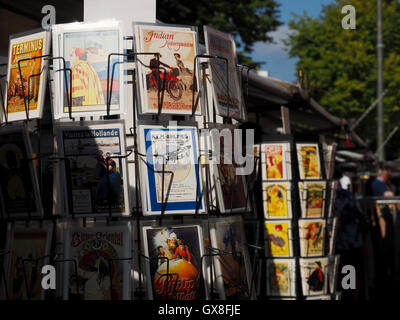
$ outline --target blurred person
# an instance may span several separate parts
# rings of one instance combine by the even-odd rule
[[[384,196],[385,191],[391,190],[390,189],[390,181],[389,183],[390,177],[390,171],[386,169],[383,169],[378,171],[378,176],[376,180],[372,183],[372,188],[373,196],[377,197],[381,197]]]
[[[350,191],[351,181],[349,177],[343,174],[340,170],[336,169],[334,179],[340,181],[337,185],[336,196],[334,207],[334,215],[338,220],[335,254],[341,255],[339,270],[345,265],[353,265],[357,271],[356,276],[356,290],[344,290],[342,296],[342,300],[357,300],[362,299],[365,291],[364,284],[365,271],[364,266],[365,249],[364,238],[366,231],[366,217],[362,210],[360,205],[354,194]],[[342,278],[339,274],[338,279],[338,286],[340,287]]]

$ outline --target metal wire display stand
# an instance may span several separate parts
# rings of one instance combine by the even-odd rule
[[[292,134],[288,135],[280,135],[270,135],[260,143],[289,143],[291,149],[286,156],[286,165],[291,171],[291,188],[290,192],[291,198],[291,202],[287,205],[291,205],[292,213],[291,223],[292,227],[292,247],[293,251],[292,256],[286,259],[295,259],[296,266],[295,285],[296,291],[293,297],[301,300],[305,299],[306,294],[302,292],[302,282],[300,264],[297,258],[301,257],[301,249],[298,219],[302,218],[301,201],[306,201],[300,197],[298,181],[309,181],[311,182],[326,181],[326,188],[322,191],[325,195],[323,200],[324,204],[324,211],[321,219],[325,219],[324,240],[324,253],[322,257],[327,257],[328,253],[330,236],[327,232],[327,226],[330,197],[331,187],[331,178],[326,177],[325,166],[325,158],[322,149],[321,143],[313,137],[309,135]],[[321,178],[313,180],[300,180],[296,143],[318,143],[321,174]],[[266,285],[267,281],[266,262],[268,258],[281,258],[279,257],[267,257],[264,249],[264,256],[262,268],[261,292],[263,296],[267,297]],[[328,264],[324,274],[328,278],[329,272]],[[264,214],[261,219],[264,224]],[[267,239],[265,239],[265,245],[267,245]],[[305,249],[308,254],[308,248],[305,248]]]
[[[316,218],[325,220],[324,234],[323,255],[321,256],[313,256],[309,258],[327,258],[329,251],[329,239],[330,235],[327,231],[328,213],[330,197],[330,190],[331,180],[328,180],[325,169],[325,156],[323,152],[322,144],[313,136],[306,134],[296,134],[291,141],[292,177],[294,178],[294,188],[292,188],[295,193],[294,198],[292,192],[292,199],[295,199],[294,206],[296,214],[293,225],[294,245],[295,251],[295,257],[301,257],[301,245],[300,241],[302,241],[300,233],[298,220],[302,217],[301,205],[302,201],[306,202],[305,210],[307,211],[308,208],[306,199],[301,199],[298,183],[300,181],[307,181],[312,182],[325,181],[326,185],[325,189],[323,190],[323,206],[324,210],[321,218]],[[299,162],[296,145],[298,143],[312,143],[318,145],[319,154],[318,155],[320,164],[321,178],[319,179],[301,180],[299,170]],[[304,300],[309,294],[309,286],[308,288],[308,292],[303,292],[300,260],[296,258],[296,285],[297,299]],[[322,294],[327,294],[329,291],[329,276],[330,270],[329,259],[327,264],[324,268],[324,281],[326,281],[327,285],[323,284],[327,291]],[[307,258],[309,251],[308,245],[305,249],[306,256],[302,258]],[[304,173],[307,177],[307,172]]]
[[[165,170],[165,161],[163,161],[162,170],[156,171],[143,159],[147,156],[138,152],[136,114],[138,105],[137,101],[135,84],[136,85],[135,73],[133,73],[131,84],[133,84],[133,125],[128,136],[134,137],[134,147],[135,163],[136,179],[139,179],[138,165],[139,161],[143,161],[149,169],[155,173],[161,173],[162,177],[162,192],[161,215],[156,219],[161,227],[162,223],[168,201],[168,197],[173,178],[173,172]],[[159,53],[139,53],[134,52],[130,53],[124,54],[113,53],[108,56],[107,87],[107,116],[109,114],[112,92],[112,85],[114,76],[115,62],[112,67],[111,78],[111,85],[109,85],[110,60],[113,55],[125,56],[128,58],[136,58],[141,55],[159,55]],[[209,176],[210,178],[208,163],[206,166],[206,181],[205,192],[200,193],[199,187],[200,171],[200,160],[203,154],[200,152],[197,162],[196,182],[198,186],[196,189],[196,203],[194,216],[197,218],[202,196],[208,197],[209,183]],[[196,55],[194,62],[194,71],[192,91],[192,113],[191,117],[195,116],[198,105],[201,88],[200,85],[197,97],[195,99],[195,94],[197,86],[196,81],[197,79],[196,74],[197,59],[201,58],[212,59],[220,59],[228,63],[226,58],[222,57],[205,55]],[[142,277],[143,272],[141,260],[142,258],[149,262],[155,260],[145,255],[139,251],[138,255],[139,277],[139,286],[136,288],[135,297],[140,299],[144,298],[145,294]],[[158,76],[158,110],[157,117],[161,115],[165,88],[166,70],[157,66],[158,71],[157,74],[160,75],[159,69],[163,69],[164,75],[162,82]],[[133,213],[136,218],[137,234],[140,234],[141,209],[139,205],[139,195],[138,188],[135,189],[136,197],[136,204],[133,209]],[[167,261],[167,269],[165,274],[160,277],[166,277],[166,281],[165,298],[168,299],[170,290],[169,285],[169,279],[178,276],[169,272],[169,259],[165,257],[157,257],[156,260],[162,259]],[[222,254],[219,252],[210,254],[206,253],[201,259],[201,268],[203,271],[203,263],[207,258],[216,256]],[[210,279],[210,297],[213,297],[214,289],[213,278],[211,275]],[[164,189],[165,184],[164,182],[166,174],[171,175],[166,193]],[[209,213],[214,212],[218,215],[220,211],[214,210],[209,205],[208,210]],[[137,240],[138,249],[142,247],[140,235]],[[205,67],[202,63],[203,80],[205,78]],[[227,86],[227,94],[229,102],[229,81]],[[149,66],[144,65],[138,58],[137,62],[149,68]],[[213,262],[210,262],[211,274]],[[229,80],[227,67],[227,82]],[[247,201],[250,194],[248,192],[247,197]],[[253,276],[252,281],[257,278]],[[229,113],[229,103],[228,105],[228,115]],[[210,250],[216,248],[206,248]],[[209,156],[206,150],[206,156]],[[174,282],[176,287],[176,280]]]
[[[62,57],[53,57],[50,55],[43,55],[30,58],[22,59],[18,60],[18,72],[21,80],[22,78],[21,63],[38,59],[43,59],[43,61],[47,61],[62,60],[63,68],[55,71],[56,72],[63,72],[66,86],[67,98],[67,104],[70,118],[71,118],[72,92],[69,88],[71,88],[72,74],[71,69],[66,68],[65,59]],[[51,259],[52,263],[56,263],[70,261],[74,263],[75,267],[75,276],[77,279],[77,272],[76,261],[61,259],[57,259],[57,256],[52,254],[34,259],[22,259],[22,266],[24,277],[24,283],[28,300],[32,299],[34,289],[28,283],[26,265],[28,262],[33,263],[37,267],[41,260]],[[25,94],[26,90],[23,79],[21,82],[21,87],[24,100],[24,106],[26,117],[26,119],[20,121],[28,123],[30,120],[30,109],[31,83],[36,78],[41,76],[43,72],[47,72],[46,68],[51,69],[50,62],[47,67],[43,67],[39,73],[28,75],[28,89],[27,94]],[[32,158],[27,158],[28,161],[38,161],[38,172],[41,172],[41,163],[40,159],[45,157],[52,161],[65,160],[50,154],[41,153],[41,141],[40,137],[41,127],[40,119],[37,119],[36,129],[32,132],[38,136],[38,148],[39,152]],[[4,266],[5,258],[10,252],[9,250],[0,252],[1,271],[1,275],[4,285],[5,296],[8,301],[9,297],[6,273]],[[1,106],[5,120],[2,126],[7,126],[12,124],[8,120],[8,103],[4,100],[3,90],[0,83],[0,90]],[[26,197],[26,207],[28,216],[24,219],[28,227],[31,220],[39,220],[40,226],[45,219],[45,217],[35,218],[37,217],[32,217],[32,208],[28,197]],[[20,220],[15,217],[11,217],[9,212],[2,212],[2,221],[13,223],[16,220]],[[70,78],[68,89],[67,73],[69,73]],[[41,185],[40,183],[41,179],[39,179],[39,190],[42,191]],[[38,269],[35,276],[39,276],[41,273]],[[5,80],[6,87],[8,91],[8,84]],[[52,221],[58,217],[52,217]],[[77,282],[77,293],[79,290]]]

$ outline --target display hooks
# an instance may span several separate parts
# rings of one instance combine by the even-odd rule
[[[52,261],[55,263],[59,263],[61,262],[65,264],[67,262],[72,262],[74,268],[74,272],[76,284],[76,293],[78,297],[79,295],[79,279],[77,263],[75,259],[57,259],[57,255],[56,255],[54,260]]]
[[[236,66],[240,68],[241,70],[246,69],[247,69],[246,76],[246,97],[244,105],[246,106],[247,104],[249,92],[249,88],[248,84],[249,74],[250,71],[255,69],[256,68],[251,66],[238,64]]]
[[[108,259],[108,265],[110,280],[110,294],[111,300],[116,300],[114,299],[113,290],[113,284],[112,280],[113,276],[112,271],[112,262],[115,261],[131,261],[132,259],[132,257],[128,257],[130,258],[112,258]]]
[[[37,74],[29,75],[28,80],[28,103],[25,94],[25,88],[24,88],[22,72],[21,67],[21,62],[34,60],[43,58],[43,60],[58,60],[58,59],[63,61],[63,68],[55,71],[56,72],[60,71],[64,71],[64,77],[65,83],[67,87],[67,98],[69,113],[69,118],[72,119],[72,70],[66,67],[65,59],[62,57],[53,57],[50,55],[43,55],[39,56],[28,58],[18,60],[18,68],[21,84],[22,93],[24,98],[24,103],[26,116],[26,120],[29,121],[29,105],[30,101],[29,97],[30,93],[30,83],[33,78],[41,76],[41,75],[45,68],[43,67],[41,71]],[[66,72],[70,72],[69,90],[67,83],[67,76]],[[8,105],[7,103],[6,113],[8,114]]]
[[[167,266],[167,272],[160,275],[159,275],[161,279],[161,277],[165,277],[166,279],[165,284],[166,282],[165,289],[165,294],[166,300],[168,300],[169,294],[169,280],[170,276],[179,276],[177,273],[170,273],[169,271],[170,259],[167,257],[162,257],[164,256],[151,258],[145,255],[139,250],[138,252],[140,257],[141,256],[150,263],[153,260],[157,260],[155,261],[162,260],[166,260]],[[154,286],[152,286],[153,290],[153,298],[155,301],[154,296],[155,296],[154,291]],[[175,288],[173,289],[176,289],[177,283],[177,281],[174,281],[175,285]]]
[[[195,114],[197,107],[199,99],[200,90],[200,86],[199,85],[198,94],[195,102],[195,95],[197,84],[196,78],[197,64],[197,59],[199,58],[214,59],[218,59],[223,60],[226,64],[226,69],[227,97],[227,107],[228,105],[227,113],[228,117],[229,115],[230,104],[229,81],[229,68],[228,59],[224,57],[211,55],[209,55],[199,54],[195,56],[194,61],[193,81],[192,94],[192,112],[191,117],[195,116]]]
[[[174,172],[172,171],[166,171],[165,168],[165,161],[163,161],[162,169],[161,171],[157,170],[153,170],[155,169],[145,160],[144,161],[142,157],[146,157],[147,156],[136,151],[134,152],[141,156],[140,160],[142,160],[150,170],[154,173],[160,173],[162,174],[161,179],[162,179],[161,200],[161,209],[160,224],[164,215],[168,202],[168,198],[170,190],[171,190],[172,182],[174,178]],[[170,174],[172,175],[168,185],[167,194],[166,192],[165,202],[164,199],[164,177],[166,173]],[[165,157],[162,155],[154,155],[154,157],[160,156]]]
[[[109,78],[110,64],[111,56],[119,56],[132,57],[136,57],[140,55],[151,55],[159,57],[161,53],[147,52],[140,53],[134,52],[131,53],[111,53],[108,55],[107,72],[107,116],[111,115],[110,114],[110,107],[112,94],[112,90],[114,79],[114,74],[115,66],[117,63],[113,63],[111,79],[111,86],[110,83],[110,76]],[[161,67],[157,64],[158,88],[158,115],[162,114],[161,113],[163,103],[165,87],[166,69]],[[164,75],[161,88],[159,85],[159,80],[160,76],[159,75],[160,69],[164,69]],[[145,67],[151,68],[147,66],[142,63]],[[141,63],[139,59],[137,60]],[[118,62],[119,64],[123,62]],[[161,93],[161,98],[159,97]]]
[[[0,80],[0,92],[1,104],[6,126],[8,123],[8,116],[6,112],[5,102],[2,85]],[[8,89],[8,81],[5,81],[6,87],[7,91]],[[0,75],[0,79],[4,78],[7,76],[5,75]],[[0,64],[0,67],[5,65],[7,64]]]
[[[110,171],[108,167],[109,165],[109,161],[112,159],[124,159],[128,157],[132,154],[133,150],[129,149],[125,150],[128,151],[126,155],[122,155],[110,156],[106,157],[106,162],[107,168],[106,175],[108,191],[108,212],[107,223],[109,226],[109,221],[111,220],[112,216],[112,204],[111,189],[112,187],[110,177]],[[126,190],[125,190],[126,192],[128,191]]]
[[[209,259],[211,260],[210,267],[210,288],[209,293],[210,291],[210,297],[213,298],[214,288],[213,273],[213,259]],[[216,256],[220,256],[221,254],[219,251],[218,253],[214,253],[204,254],[201,256],[201,270],[203,270],[203,266],[204,258],[208,257],[210,258]],[[213,248],[209,247],[205,248],[209,251],[212,251]],[[204,276],[202,271],[201,274],[202,279],[204,282]]]
[[[31,300],[33,288],[28,285],[28,281],[27,276],[26,267],[25,263],[28,262],[32,262],[35,264],[35,268],[37,269],[38,263],[40,260],[44,260],[49,258],[52,256],[50,255],[46,255],[35,259],[22,259],[23,273],[24,277],[24,281],[26,289],[27,295],[28,300]],[[39,270],[36,270],[35,274],[40,274]]]
[[[237,271],[238,271],[238,279],[241,279],[241,267],[244,266],[244,260],[243,255],[241,251],[237,252],[232,251],[228,251],[217,248],[212,247],[208,247],[209,251],[216,251],[216,253],[212,255],[215,256],[222,256],[222,254],[232,255],[232,257],[233,257],[237,256],[240,261],[240,263],[238,263],[239,267]],[[251,287],[251,284],[250,283],[246,290],[249,297],[250,299],[252,295]],[[239,286],[235,287],[233,288],[239,288],[237,287]]]
[[[250,247],[254,248],[255,252],[254,263],[253,261],[252,277],[250,285],[250,294],[252,294],[253,290],[253,286],[255,285],[255,281],[260,270],[259,266],[258,261],[260,261],[259,252],[259,250],[264,250],[264,248],[260,246],[259,247],[257,242],[257,245],[247,244],[248,247]],[[255,271],[256,269],[257,271],[257,272]]]
[[[7,283],[6,272],[4,266],[5,256],[9,254],[11,252],[8,250],[0,250],[0,261],[1,275],[1,279],[2,280],[4,284],[4,288],[6,299],[9,300],[8,288]],[[1,282],[0,280],[0,284]]]

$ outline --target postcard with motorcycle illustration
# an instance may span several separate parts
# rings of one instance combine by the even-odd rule
[[[40,197],[39,185],[32,153],[28,131],[25,125],[2,127],[0,131],[0,196],[3,218],[15,218],[40,217],[43,213]]]
[[[117,55],[110,56],[109,75],[109,89],[110,95],[107,94],[107,79],[109,54],[116,54],[123,53],[122,33],[118,21],[113,21],[90,23],[75,23],[55,25],[53,29],[53,55],[57,57],[62,56],[65,60],[65,67],[72,72],[66,72],[66,79],[64,72],[54,72],[55,87],[57,99],[55,104],[54,115],[56,119],[68,117],[71,110],[72,116],[83,117],[90,116],[107,115],[107,96],[110,101],[109,114],[120,114],[125,112],[124,100],[123,69],[122,57]],[[54,61],[55,70],[59,70],[64,68],[62,60],[58,59]],[[68,101],[71,105],[70,111]]]
[[[179,226],[171,226],[159,227],[143,226],[142,231],[144,250],[145,255],[150,258],[146,260],[147,284],[147,292],[149,300],[200,300],[208,298],[208,290],[205,289],[206,279],[203,282],[201,274],[206,275],[206,265],[202,258],[204,252],[203,243],[202,228],[198,225],[183,225]]]
[[[236,48],[233,36],[222,32],[207,26],[204,26],[204,32],[207,51],[209,55],[221,57],[226,59],[209,59],[211,81],[218,113],[220,116],[229,117],[239,120],[245,119],[244,109],[242,105],[243,101],[241,87],[239,81],[237,65]]]
[[[290,257],[293,255],[292,240],[292,225],[290,220],[277,220],[275,221],[266,221],[265,224],[266,248],[266,257]]]
[[[2,114],[2,121],[13,121],[40,118],[42,117],[45,94],[48,69],[47,70],[48,63],[43,56],[49,54],[50,46],[50,32],[46,31],[42,31],[24,35],[18,34],[11,37],[9,47],[8,75],[7,76],[8,86],[5,95],[5,114]]]
[[[68,215],[93,216],[99,215],[104,216],[109,214],[126,216],[130,214],[129,205],[126,159],[123,157],[126,153],[125,148],[124,127],[122,123],[87,122],[81,122],[77,125],[62,125],[58,127],[60,152],[61,157],[65,157],[61,171],[65,197],[65,209]]]
[[[130,278],[131,262],[129,258],[131,254],[131,241],[130,224],[103,226],[97,225],[94,223],[85,227],[71,225],[66,227],[64,239],[65,251],[64,253],[65,259],[71,259],[76,262],[77,270],[77,278],[73,262],[66,262],[64,265],[64,287],[63,298],[66,300],[70,299],[89,300],[125,300],[130,299]]]
[[[319,295],[323,295],[327,293],[329,271],[328,268],[329,268],[328,259],[327,257],[323,258],[299,258],[302,283],[303,296]]]
[[[233,217],[216,218],[211,220],[211,229],[210,234],[212,247],[217,254],[214,258],[215,271],[216,275],[216,280],[221,300],[241,300],[254,298],[254,292],[251,292],[251,283],[252,275],[251,268],[243,226],[243,220],[241,216],[231,216]]]
[[[288,219],[292,217],[291,191],[291,182],[270,182],[268,183],[263,183],[263,193],[264,211],[264,215],[265,219]]]
[[[139,85],[139,91],[141,103],[141,113],[158,113],[161,107],[161,113],[176,114],[192,114],[193,105],[196,105],[195,115],[201,115],[201,109],[198,94],[198,72],[194,70],[195,60],[198,51],[197,46],[197,33],[188,27],[168,26],[163,26],[152,24],[134,24],[134,32],[135,36],[136,52],[145,54],[139,54],[137,57],[137,66]]]
[[[42,275],[41,270],[43,265],[48,264],[49,260],[48,256],[50,252],[52,237],[53,225],[50,221],[45,221],[40,224],[32,221],[28,226],[25,222],[19,222],[8,225],[8,239],[7,247],[10,253],[6,258],[7,286],[7,294],[9,300],[43,300],[45,297],[45,290],[42,289],[41,283]]]
[[[203,188],[202,173],[198,163],[199,152],[197,128],[190,126],[182,126],[165,128],[161,126],[147,125],[139,125],[139,144],[141,154],[145,155],[140,160],[140,173],[142,197],[142,207],[144,215],[176,214],[184,214],[205,213],[205,209],[203,195]]]
[[[326,224],[324,219],[299,219],[299,232],[300,242],[301,256],[305,257],[316,256],[320,256],[324,255],[325,229]]]
[[[277,297],[282,296],[296,296],[296,263],[295,259],[267,259],[266,267],[267,273],[267,296],[273,296]]]

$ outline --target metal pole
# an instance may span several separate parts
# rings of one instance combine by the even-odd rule
[[[380,97],[376,99],[360,117],[352,126],[350,129],[350,130],[354,130],[361,122],[376,106],[381,99],[387,94],[388,90],[387,88]]]
[[[391,132],[387,138],[385,140],[382,145],[381,144],[378,150],[377,148],[376,155],[378,155],[380,151],[380,150],[384,148],[384,147],[394,135],[398,130],[399,128],[399,126],[396,126]]]
[[[383,54],[382,19],[382,0],[377,0],[377,64],[378,68],[377,89],[377,96],[381,98],[383,91]],[[377,111],[378,115],[377,132],[377,150],[379,150],[378,154],[378,158],[381,162],[385,160],[384,137],[384,108],[383,99],[378,100],[378,107]]]

